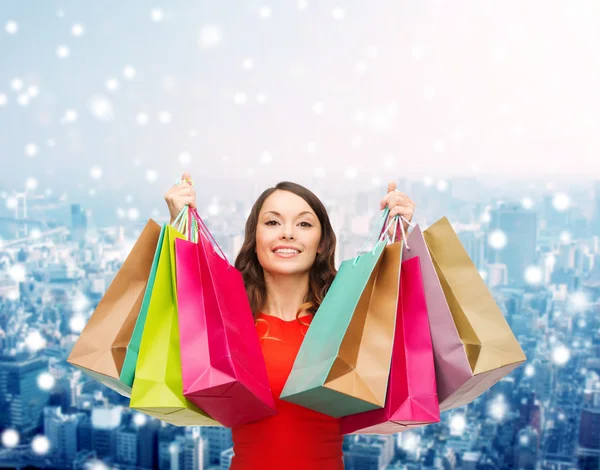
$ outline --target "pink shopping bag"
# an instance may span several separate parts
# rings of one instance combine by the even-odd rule
[[[400,289],[388,390],[384,408],[348,416],[341,418],[341,429],[344,434],[356,433],[367,434],[392,434],[416,427],[441,421],[436,388],[435,369],[427,308],[421,274],[421,270],[418,257],[402,262],[400,278]]]
[[[177,292],[184,396],[224,426],[233,427],[277,414],[254,321],[241,273],[231,265],[195,210],[191,208],[190,215],[196,219],[199,230],[197,243],[180,239],[176,240]]]

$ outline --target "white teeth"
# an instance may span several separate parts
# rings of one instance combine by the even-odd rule
[[[284,249],[279,249],[274,251],[276,252],[274,253],[291,254],[296,254],[300,252],[296,250]]]

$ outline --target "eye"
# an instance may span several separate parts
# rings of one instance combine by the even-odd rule
[[[301,222],[301,224],[308,224],[305,226],[309,227],[313,227],[311,226],[313,225],[308,222]]]
[[[273,223],[271,222],[277,223],[279,223],[275,220],[270,220],[266,222],[265,225],[275,225],[270,223]]]

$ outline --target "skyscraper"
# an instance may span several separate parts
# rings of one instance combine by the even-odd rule
[[[505,204],[491,211],[491,217],[488,236],[493,232],[499,230],[506,236],[506,243],[503,248],[495,249],[487,244],[487,256],[488,262],[506,264],[509,283],[520,285],[525,284],[524,273],[528,266],[534,265],[536,257],[537,218],[535,212],[525,209],[519,204]]]
[[[86,234],[87,230],[87,216],[84,210],[82,209],[80,204],[71,204],[71,239],[81,245],[85,239]]]
[[[49,393],[41,389],[37,384],[38,375],[47,370],[48,366],[47,360],[37,357],[29,357],[25,354],[0,356],[0,408],[2,412],[0,416],[0,427],[11,427],[17,430],[23,435],[32,435],[42,424],[43,408],[49,403]]]

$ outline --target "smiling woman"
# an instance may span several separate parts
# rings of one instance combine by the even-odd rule
[[[237,470],[262,468],[284,469],[343,470],[342,436],[340,419],[279,399],[306,333],[336,275],[335,260],[336,238],[325,207],[318,197],[305,187],[292,182],[281,182],[274,187],[266,189],[255,202],[246,221],[244,241],[235,262],[235,268],[241,272],[250,304],[266,365],[269,383],[277,410],[276,415],[232,428],[234,455],[230,469]],[[165,197],[171,213],[172,221],[186,204],[195,207],[195,191],[191,185],[191,176],[185,172],[182,183],[171,188]],[[397,214],[411,220],[414,205],[406,195],[395,191],[395,183],[389,183],[388,192],[381,202],[381,207],[390,206],[390,218]]]
[[[300,185],[290,182],[281,182],[277,186],[265,190],[255,203],[246,222],[244,242],[235,262],[235,267],[242,272],[253,313],[257,317],[261,312],[289,320],[294,319],[304,312],[314,314],[322,301],[336,273],[334,255],[335,257],[336,238],[324,205],[312,192]]]

